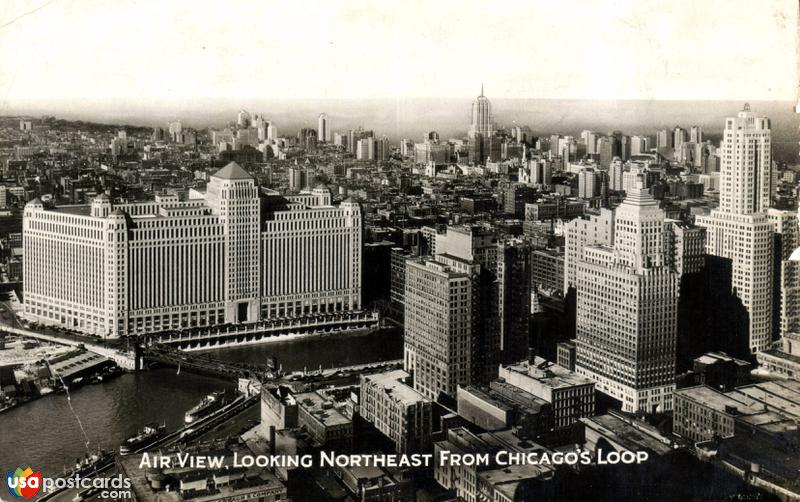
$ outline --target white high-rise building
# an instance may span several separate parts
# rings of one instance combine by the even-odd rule
[[[586,154],[591,155],[598,153],[597,147],[597,143],[598,133],[590,130],[585,130],[581,132],[581,137],[586,147]]]
[[[330,142],[330,131],[328,125],[328,115],[325,113],[321,113],[318,118],[318,141],[325,142]]]
[[[614,241],[614,211],[602,207],[598,215],[590,214],[574,219],[564,225],[565,250],[564,263],[564,294],[571,287],[577,287],[577,266],[583,252],[584,247],[590,245],[604,245],[611,246]]]
[[[356,160],[376,160],[376,140],[372,137],[366,137],[368,138],[359,139],[356,143]]]
[[[640,155],[648,153],[649,149],[649,139],[645,136],[641,136],[637,135],[632,137],[631,138],[631,155]]]
[[[484,138],[490,138],[494,132],[493,120],[491,112],[491,103],[484,94],[483,85],[481,87],[481,93],[472,104],[472,120],[469,135],[472,139],[479,135]]]
[[[666,263],[664,238],[665,214],[640,182],[629,191],[625,200],[615,211],[614,246],[585,246],[577,271],[576,372],[596,381],[598,390],[622,402],[623,411],[632,412],[642,411],[650,413],[671,410],[675,379],[677,331],[678,276]]]
[[[688,141],[688,132],[680,126],[676,126],[673,131],[673,138],[672,145],[676,152],[680,150],[681,146],[684,143]]]
[[[584,168],[578,174],[578,197],[581,198],[590,199],[600,194],[600,173],[591,168]]]
[[[736,118],[727,118],[720,150],[721,168],[720,211],[738,214],[749,214],[766,211],[770,204],[771,135],[769,118],[764,117],[756,117],[747,103]]]
[[[245,110],[241,110],[237,115],[237,123],[238,127],[243,128],[249,128],[251,124],[252,120],[251,114]]]
[[[266,133],[266,137],[268,141],[276,141],[278,137],[278,133],[277,128],[272,122],[268,122],[267,124]]]
[[[730,260],[732,269],[732,289],[741,300],[749,315],[749,348],[754,352],[765,350],[770,346],[772,337],[772,320],[773,228],[765,213],[770,203],[770,171],[771,161],[770,122],[768,118],[756,116],[747,104],[737,117],[726,119],[721,147],[720,192],[720,207],[707,216],[697,216],[696,224],[707,228],[706,254]]]
[[[703,141],[703,131],[701,127],[695,125],[690,128],[689,141],[696,144],[701,144]]]
[[[358,204],[347,199],[338,206],[331,205],[331,194],[324,186],[286,198],[271,190],[258,190],[254,178],[233,162],[211,176],[205,195],[194,191],[186,201],[173,194],[159,195],[151,202],[115,204],[105,195],[97,196],[89,206],[60,206],[50,210],[36,198],[25,206],[23,221],[25,316],[39,323],[65,326],[77,331],[104,336],[116,336],[227,323],[242,323],[280,317],[302,317],[310,314],[359,310],[361,299],[361,216]]]

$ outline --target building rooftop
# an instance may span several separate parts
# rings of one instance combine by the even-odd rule
[[[652,426],[636,420],[624,418],[613,414],[606,414],[593,417],[580,419],[586,427],[594,430],[613,441],[623,445],[630,451],[647,450],[659,455],[663,455],[672,451],[672,447],[668,439],[660,435]]]
[[[401,381],[411,376],[403,370],[399,369],[383,373],[372,374],[364,377],[367,380],[380,387],[396,401],[406,404],[411,404],[428,401],[423,395],[411,387]]]
[[[247,500],[261,497],[276,498],[285,497],[286,489],[276,476],[262,468],[244,468],[234,467],[232,453],[228,448],[222,449],[213,447],[204,451],[195,449],[186,450],[188,454],[216,457],[224,457],[221,468],[197,468],[179,467],[177,457],[173,455],[163,455],[170,458],[172,467],[159,469],[140,466],[142,454],[132,455],[120,458],[119,467],[122,473],[131,480],[131,487],[138,500],[146,502],[179,502],[185,500],[200,502],[216,500]],[[179,490],[180,482],[200,482],[205,479],[209,482],[206,490]],[[161,488],[153,488],[152,479],[160,479]],[[250,452],[247,450],[240,450],[239,455]]]
[[[254,179],[251,175],[235,162],[231,162],[222,168],[211,176],[221,179],[235,180],[236,179]]]
[[[68,378],[88,369],[104,364],[109,361],[106,357],[87,351],[79,351],[56,357],[48,361],[48,365],[53,375],[63,378]]]
[[[765,407],[795,419],[800,419],[800,381],[775,381],[758,383],[739,387],[726,395],[755,407],[761,408]]]
[[[545,467],[526,464],[519,464],[485,471],[480,473],[480,478],[487,483],[492,485],[498,490],[505,494],[514,500],[514,494],[521,481],[539,478],[545,475],[550,477],[550,470]]]
[[[745,361],[731,357],[724,353],[720,352],[710,352],[700,356],[695,359],[695,361],[704,364],[713,364],[720,361],[727,362],[732,362],[737,365],[742,366],[749,366],[749,362]]]
[[[335,408],[335,402],[325,398],[316,392],[308,392],[306,393],[296,394],[295,398],[299,406],[303,407],[313,417],[327,427],[346,424],[352,421]]]
[[[524,361],[503,367],[509,371],[525,375],[540,382],[545,385],[554,389],[593,384],[591,380],[556,364],[537,356],[534,360],[534,365],[530,365],[528,361]]]
[[[675,390],[675,396],[684,396],[716,411],[721,412],[726,412],[740,415],[745,414],[754,414],[760,411],[731,396],[704,385]]]
[[[83,205],[70,205],[56,206],[53,210],[61,213],[77,215],[82,216],[89,216],[91,213],[91,207],[88,203]]]
[[[538,413],[545,407],[549,405],[547,401],[506,382],[498,381],[490,382],[490,391],[488,395],[492,402],[500,401],[521,407],[526,411],[534,413]]]

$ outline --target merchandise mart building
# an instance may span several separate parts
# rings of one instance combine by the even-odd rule
[[[289,197],[256,186],[254,178],[237,164],[232,162],[211,176],[205,193],[191,190],[186,201],[173,194],[159,195],[151,202],[115,204],[105,195],[98,196],[88,205],[47,208],[37,198],[26,205],[23,220],[24,274],[24,315],[29,320],[106,337],[149,333],[182,328],[358,311],[361,304],[361,258],[362,223],[359,205],[349,198],[334,207],[329,189],[320,186]]]

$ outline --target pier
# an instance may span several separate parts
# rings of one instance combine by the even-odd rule
[[[98,354],[114,361],[122,368],[128,370],[132,370],[136,369],[136,361],[134,355],[129,353],[102,346],[84,341],[80,341],[64,337],[55,336],[36,332],[26,329],[15,328],[7,326],[1,326],[0,332],[4,332],[48,342],[58,344],[76,347],[82,346],[88,351]]]
[[[139,335],[139,338],[144,345],[160,344],[173,346],[184,351],[206,350],[210,349],[262,343],[270,341],[286,340],[302,336],[332,334],[372,329],[380,327],[381,319],[377,312],[355,312],[349,313],[323,314],[298,318],[291,318],[272,320],[243,324],[228,324],[219,326],[190,328]]]

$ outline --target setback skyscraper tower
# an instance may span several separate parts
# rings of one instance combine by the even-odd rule
[[[613,246],[591,245],[584,247],[577,271],[576,372],[597,382],[597,389],[621,401],[623,410],[629,412],[657,412],[671,410],[675,378],[677,325],[678,276],[667,264],[664,241],[665,215],[639,179],[615,213]]]
[[[732,289],[740,299],[749,316],[749,349],[753,352],[765,350],[770,346],[772,337],[772,262],[773,229],[765,214],[770,202],[770,181],[771,161],[770,122],[768,118],[756,116],[747,105],[735,117],[726,119],[720,155],[721,165],[720,207],[707,216],[697,216],[696,225],[707,228],[706,253],[729,261],[732,272]]]

